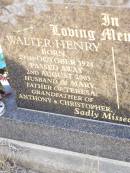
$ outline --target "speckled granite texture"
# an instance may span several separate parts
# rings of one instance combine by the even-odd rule
[[[15,99],[11,98],[6,100],[7,110],[8,110],[4,116],[0,120],[0,136],[6,138],[23,141],[52,147],[76,152],[81,153],[87,154],[118,160],[129,162],[130,160],[130,135],[129,137],[130,131],[129,126],[125,126],[108,123],[104,123],[96,121],[91,120],[87,120],[70,117],[63,116],[59,116],[55,114],[44,113],[26,110],[22,110],[20,109],[16,111],[15,105]]]
[[[130,82],[129,78],[130,72],[129,68],[130,64],[128,54],[129,56],[129,39],[130,35],[129,30],[129,25],[127,22],[127,18],[130,14],[129,8],[124,9],[117,7],[110,7],[83,5],[77,5],[45,3],[44,1],[20,1],[19,3],[14,1],[11,5],[7,5],[6,8],[2,9],[0,18],[1,42],[7,61],[10,77],[11,84],[16,91],[18,107],[70,116],[86,118],[129,125],[130,123],[130,102]]]
[[[14,94],[12,96],[5,100],[7,110],[4,116],[0,118],[0,136],[6,138],[29,142],[52,147],[68,150],[76,152],[99,156],[107,158],[129,162],[130,160],[130,127],[127,125],[122,125],[103,122],[72,117],[65,116],[61,116],[56,114],[45,113],[20,109],[16,109],[15,97]],[[18,21],[25,21],[24,16],[27,10],[32,16],[34,11],[38,18],[39,14],[43,11],[47,13],[48,7],[46,3],[53,4],[67,4],[69,7],[75,5],[77,9],[81,5],[85,5],[89,4],[94,11],[95,5],[103,5],[108,6],[114,8],[114,14],[116,14],[116,7],[118,6],[119,13],[121,18],[123,19],[122,13],[128,16],[129,12],[130,2],[126,0],[127,1],[121,1],[117,3],[114,1],[102,1],[97,0],[93,1],[66,1],[58,0],[60,1],[24,0],[23,1],[17,0],[15,1],[11,0],[5,1],[0,2],[3,13],[0,17],[1,29],[1,42],[3,42],[3,37],[9,30],[13,32],[16,25],[18,26],[18,30],[19,29],[27,27],[22,24],[17,25]],[[126,110],[122,109],[129,114],[130,109],[129,104],[129,95],[130,97],[129,88],[129,62],[128,56],[129,48],[127,43],[123,44],[123,49],[123,53],[120,49],[120,44],[117,43],[120,53],[124,58],[123,60],[124,65],[119,64],[118,73],[125,70],[125,82],[121,81],[121,85],[120,94],[125,93],[123,98],[121,94],[122,100],[122,104]],[[122,31],[126,32],[125,28],[129,29],[128,25],[127,20],[121,20],[125,26]],[[5,50],[8,50],[7,55],[10,55],[11,46],[5,46]],[[13,75],[16,79],[21,76],[18,76],[14,70]],[[110,66],[110,72],[112,74],[111,63],[107,65]],[[114,96],[113,104],[114,108],[116,100]],[[17,51],[15,49],[13,53],[17,55]],[[27,22],[32,22],[29,17]],[[22,88],[21,82],[18,86]],[[127,9],[125,14],[124,6]],[[108,45],[107,50],[108,52],[110,48]],[[101,6],[99,8],[105,8],[107,7]],[[105,76],[108,72],[104,72]],[[124,51],[128,54],[123,54]],[[124,61],[127,57],[127,62]],[[105,91],[102,87],[102,91],[105,92]],[[9,72],[13,70],[12,67]],[[106,94],[113,94],[111,92]],[[109,82],[111,85],[111,81],[106,81]],[[122,76],[119,77],[122,79]],[[124,102],[127,101],[127,104]]]

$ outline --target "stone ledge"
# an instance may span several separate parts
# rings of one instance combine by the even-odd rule
[[[4,154],[4,158],[9,157],[13,160],[19,165],[32,170],[37,171],[41,173],[93,173],[111,173],[115,172],[120,173],[130,173],[130,163],[119,161],[97,157],[85,154],[82,154],[74,152],[64,150],[48,147],[38,145],[29,143],[22,142],[4,138],[0,138],[0,156],[1,158]]]
[[[49,124],[44,124],[29,123],[25,121],[20,121],[12,119],[12,120],[7,118],[1,117],[0,120],[0,137],[27,142],[50,147],[55,148],[72,151],[75,152],[86,154],[103,157],[110,159],[118,160],[123,161],[129,162],[130,160],[130,153],[128,152],[130,147],[130,140],[126,139],[121,139],[108,136],[99,135],[99,134],[75,130],[75,127],[73,130],[66,128],[62,128],[54,126],[52,126]]]

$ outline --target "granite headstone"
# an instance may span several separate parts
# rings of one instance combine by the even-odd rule
[[[28,5],[19,12],[19,14],[26,11],[26,15],[24,17],[20,16],[14,17],[9,16],[8,26],[2,23],[4,15],[0,17],[0,30],[4,32],[2,36],[2,45],[4,49],[8,63],[9,72],[12,86],[15,88],[17,95],[17,103],[18,107],[23,108],[72,116],[121,123],[126,124],[130,124],[130,81],[129,77],[130,73],[130,62],[129,57],[130,51],[129,47],[130,43],[130,35],[129,24],[127,21],[130,14],[130,10],[111,7],[74,6],[70,6],[59,4],[47,4],[41,3],[42,8],[38,11],[35,5],[33,9]],[[33,13],[37,11],[37,15]]]
[[[15,107],[15,94],[5,99],[6,107],[6,113],[0,119],[0,137],[13,139],[76,152],[129,162],[130,158],[130,154],[129,150],[130,146],[130,72],[130,60],[129,56],[130,52],[130,30],[129,26],[130,4],[129,0],[123,1],[106,1],[102,0],[88,1],[90,0],[73,1],[53,0],[55,1],[33,0],[1,0],[0,26],[0,41],[6,60],[10,77],[10,83],[16,92],[17,107]]]

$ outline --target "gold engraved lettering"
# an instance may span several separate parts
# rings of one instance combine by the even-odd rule
[[[44,47],[42,50],[42,54],[44,55],[55,56],[62,57],[60,56],[64,57],[65,56],[65,52],[63,51],[57,50],[51,49],[53,50],[46,50]]]
[[[116,113],[109,113],[103,112],[102,119],[110,120],[120,122],[124,122],[129,123],[130,122],[130,118],[129,118],[125,116],[118,116],[114,114]]]
[[[23,94],[19,94],[19,99],[27,100],[36,101],[48,103],[51,103],[51,98],[49,98],[38,96],[31,95]]]
[[[65,106],[73,107],[76,108],[80,108],[88,110],[93,110],[103,112],[111,112],[111,108],[110,107],[106,107],[101,105],[95,105],[88,103],[84,103],[76,101],[66,100],[59,100],[59,104]]]
[[[25,81],[33,82],[44,83],[48,84],[52,84],[56,85],[59,84],[59,80],[51,78],[44,78],[42,77],[30,76],[31,75],[27,76],[24,77]]]
[[[81,96],[76,96],[71,94],[61,93],[49,91],[41,90],[40,90],[35,89],[31,90],[31,93],[35,95],[39,95],[42,96],[42,95],[46,97],[57,98],[65,99],[69,100],[78,101],[83,101],[83,97]],[[92,98],[88,98],[88,100],[87,98],[88,102],[92,102]]]
[[[112,17],[108,14],[104,13],[100,14],[104,17],[102,17],[103,22],[102,25],[107,26],[111,26],[109,25],[119,27],[119,19],[116,17]]]
[[[106,28],[106,30],[105,28],[101,34],[101,40],[103,41],[104,40],[119,41],[121,42],[122,41],[130,42],[130,33],[124,33],[118,32],[113,29]]]
[[[90,30],[88,31],[84,29],[80,29],[76,28],[75,29],[67,27],[68,28],[61,28],[57,25],[55,25],[51,24],[50,27],[51,30],[53,35],[57,36],[72,37],[81,38],[85,38],[86,40],[86,38],[91,41],[94,41],[95,39],[95,31]]]
[[[52,90],[52,86],[43,84],[41,83],[42,84],[37,83],[33,83],[27,82],[26,84],[27,88],[39,89],[46,90]]]
[[[98,113],[93,110],[85,110],[87,111],[83,110],[78,109],[80,108],[75,108],[74,110],[74,114],[77,115],[83,116],[86,117],[90,117],[96,119],[99,117],[99,113]]]
[[[59,69],[57,65],[51,64],[41,64],[29,62],[31,63],[28,64],[30,68],[34,69],[38,69],[43,70],[41,69],[52,71],[58,71],[58,69]]]
[[[85,89],[81,88],[73,88],[71,87],[72,88],[68,87],[61,86],[63,87],[59,86],[55,86],[54,89],[54,91],[64,92],[74,94],[86,95],[91,96],[97,96],[97,93],[93,90],[88,89],[90,88],[86,89],[85,87]]]

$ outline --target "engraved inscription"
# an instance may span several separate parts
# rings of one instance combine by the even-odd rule
[[[10,31],[5,34],[3,39],[3,43],[9,67],[11,81],[13,86],[17,93],[17,101],[18,107],[60,114],[78,117],[119,123],[130,124],[130,82],[128,78],[130,74],[130,64],[129,57],[130,33],[129,26],[125,20],[125,16],[130,14],[130,10],[121,11],[121,9],[115,10],[112,8],[103,9],[99,7],[94,8],[85,6],[79,8],[61,5],[54,5],[48,4],[49,11],[42,12],[36,17],[31,18],[27,15],[27,20],[18,19],[18,27],[11,27]],[[21,20],[25,27],[21,29]]]

